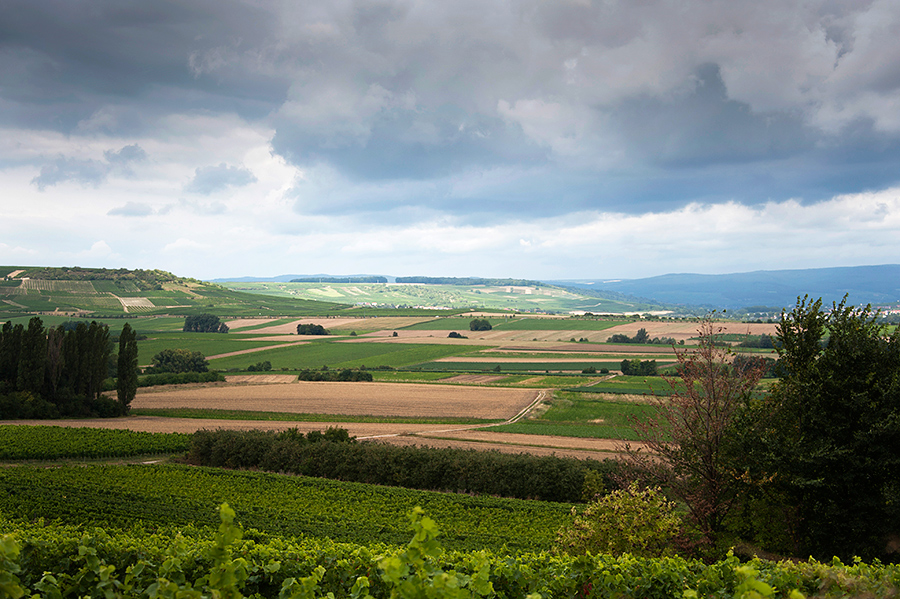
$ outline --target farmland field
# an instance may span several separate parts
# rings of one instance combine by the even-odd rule
[[[141,389],[132,403],[132,408],[180,408],[184,407],[238,410],[409,417],[422,418],[454,417],[496,419],[511,418],[535,399],[536,391],[527,389],[420,385],[415,384],[299,382],[290,384],[183,388],[171,390],[159,388],[148,391]]]
[[[278,343],[268,342],[273,349],[246,355],[224,357],[211,360],[211,366],[218,369],[241,368],[261,360],[267,360],[271,362],[273,369],[316,369],[325,366],[332,368],[357,368],[361,366],[374,367],[379,366],[402,367],[429,361],[442,357],[480,350],[483,347],[415,344],[410,345],[375,343],[341,343],[325,341],[319,338],[318,342],[287,347],[277,347]],[[284,342],[303,342],[303,336],[285,337]]]

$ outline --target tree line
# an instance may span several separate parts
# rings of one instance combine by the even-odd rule
[[[96,321],[71,323],[45,328],[40,317],[32,317],[27,326],[7,321],[0,330],[0,411],[9,418],[51,418],[63,416],[110,416],[126,414],[137,387],[137,335],[127,322],[119,336],[119,354],[113,358],[114,343],[110,338],[109,327]],[[119,400],[113,400],[102,395],[105,380],[118,375]]]
[[[293,283],[309,283],[346,284],[358,283],[363,284],[367,284],[388,283],[387,278],[383,276],[361,276],[357,277],[303,277],[289,280]]]

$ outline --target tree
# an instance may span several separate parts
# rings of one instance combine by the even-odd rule
[[[135,397],[138,384],[138,349],[135,330],[129,324],[125,323],[119,337],[119,343],[117,377],[117,396],[122,414],[127,415],[130,409],[130,404]]]
[[[854,556],[898,560],[898,553],[889,554],[889,545],[900,537],[900,419],[900,334],[896,330],[889,337],[871,307],[857,308],[846,306],[846,298],[826,313],[820,303],[804,296],[790,313],[783,312],[777,331],[776,345],[783,368],[783,377],[766,400],[756,403],[744,422],[745,437],[741,451],[747,476],[760,490],[761,508],[782,515],[782,524],[790,530],[794,554],[825,559],[835,555],[847,560]]]
[[[492,326],[487,319],[474,319],[470,322],[469,327],[470,331],[485,331],[492,330]]]
[[[108,326],[92,321],[87,332],[88,381],[87,398],[92,399],[98,399],[102,393],[104,380],[108,378],[109,362],[111,351],[111,345]]]
[[[227,325],[221,322],[219,317],[211,314],[199,314],[201,315],[186,316],[183,328],[183,332],[201,332],[226,333],[230,330]]]
[[[309,323],[311,324],[297,324],[297,335],[328,335],[329,333],[322,325]]]
[[[165,349],[155,355],[152,359],[152,365],[148,372],[153,374],[162,373],[208,372],[208,362],[201,352],[182,349]]]
[[[32,317],[21,339],[21,348],[19,354],[17,374],[17,390],[31,393],[35,395],[40,395],[43,387],[47,352],[47,340],[42,321],[39,317]]]
[[[698,330],[700,342],[696,352],[675,350],[679,378],[666,378],[670,388],[670,394],[652,396],[657,412],[645,420],[635,420],[634,425],[645,448],[624,447],[628,458],[638,476],[667,488],[687,506],[691,521],[708,545],[715,543],[736,500],[741,487],[739,478],[735,474],[727,450],[732,422],[738,410],[749,402],[751,392],[761,378],[762,369],[753,362],[743,369],[731,366],[729,350],[716,342],[721,330],[707,317]]]
[[[11,321],[7,321],[0,330],[0,392],[3,392],[5,388],[10,391],[15,390],[17,381],[19,356],[21,351],[24,328],[23,324],[12,325]]]

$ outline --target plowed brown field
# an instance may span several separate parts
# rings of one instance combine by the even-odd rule
[[[262,411],[431,418],[452,417],[494,419],[509,419],[531,403],[539,391],[529,389],[473,387],[413,384],[330,382],[298,382],[293,384],[202,387],[140,389],[132,404],[132,408],[186,408]]]

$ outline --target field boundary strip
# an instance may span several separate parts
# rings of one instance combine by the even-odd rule
[[[378,435],[363,437],[358,437],[359,440],[364,440],[386,438],[402,436],[430,436],[436,434],[467,431],[481,429],[510,424],[514,424],[523,418],[545,399],[547,395],[547,390],[543,389],[538,392],[534,400],[513,417],[503,422],[499,423],[472,425],[466,425],[444,430],[400,433],[395,433]]]

